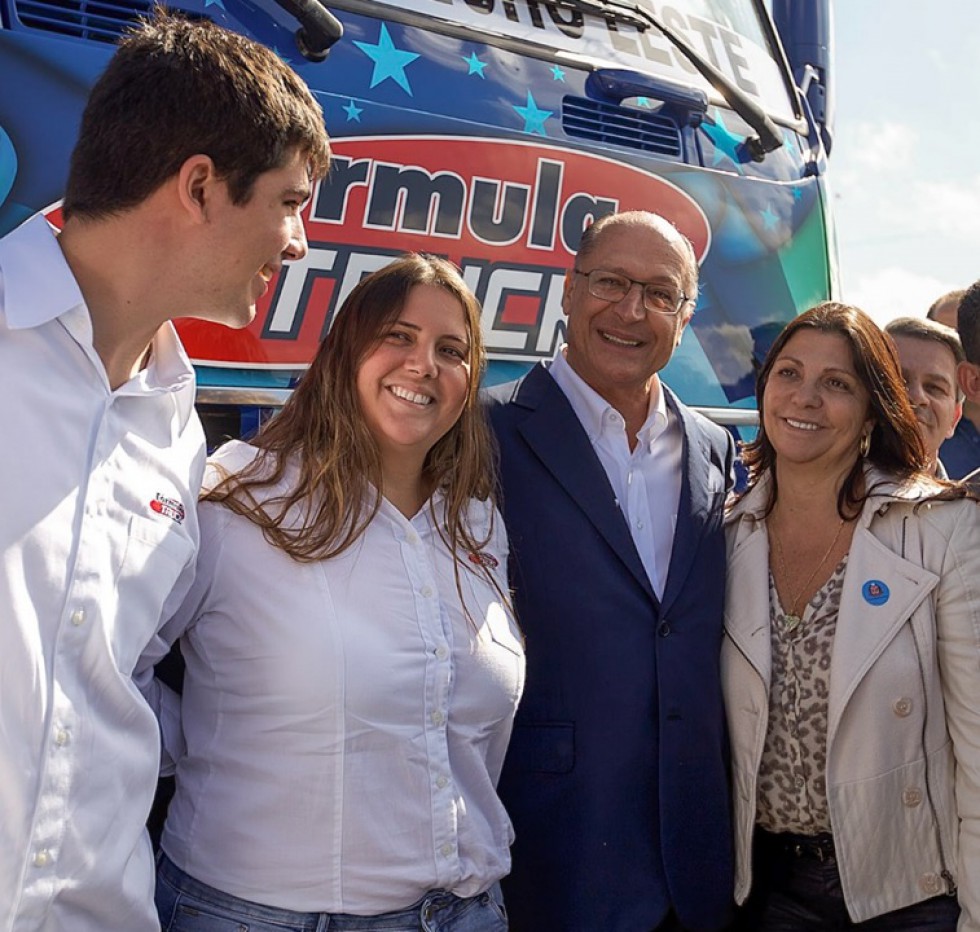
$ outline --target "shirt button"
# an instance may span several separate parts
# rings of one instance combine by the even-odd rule
[[[68,744],[70,739],[69,733],[66,729],[58,728],[55,733],[54,739],[56,744],[60,747],[62,747]]]
[[[441,789],[446,787],[448,783],[448,778],[444,775],[440,775],[436,781],[436,786]]]
[[[938,894],[941,889],[941,882],[939,876],[933,872],[927,872],[920,877],[920,887],[924,893],[932,895]]]
[[[642,520],[637,520],[636,525],[637,529],[643,530],[644,524]]]
[[[409,544],[414,545],[418,543],[419,539],[418,535],[415,532],[411,531],[406,534],[406,539]]]
[[[905,806],[911,808],[919,806],[921,804],[923,797],[921,790],[915,787],[910,787],[903,790],[902,799]]]
[[[445,720],[445,717],[442,711],[438,710],[431,713],[431,719],[434,724],[438,726],[443,724]]]
[[[443,844],[440,850],[442,855],[448,858],[454,853],[454,847],[451,843],[447,843]]]
[[[70,620],[74,626],[80,626],[84,623],[86,616],[85,609],[78,608],[71,613]]]
[[[428,598],[432,596],[433,592],[432,587],[426,585],[421,588],[420,593],[424,598]]]
[[[442,660],[446,659],[449,655],[448,649],[445,645],[441,645],[436,649],[435,654],[438,659]]]
[[[51,861],[51,857],[50,852],[46,849],[39,849],[34,853],[33,862],[34,866],[40,868],[47,866]]]
[[[893,707],[894,713],[899,717],[906,717],[912,712],[912,700],[907,697],[903,697],[895,701]]]

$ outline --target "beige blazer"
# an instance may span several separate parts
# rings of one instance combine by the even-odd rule
[[[830,676],[826,786],[844,896],[852,920],[858,922],[948,891],[947,876],[955,883],[963,911],[958,930],[980,932],[980,505],[969,500],[915,505],[936,488],[924,482],[901,486],[870,470],[868,484],[882,483],[865,505],[854,532],[842,592]],[[732,507],[727,519],[728,572],[722,666],[733,759],[737,901],[744,901],[751,886],[751,842],[755,821],[758,771],[767,727],[771,661],[768,580],[768,537],[761,517],[768,495],[768,476]]]

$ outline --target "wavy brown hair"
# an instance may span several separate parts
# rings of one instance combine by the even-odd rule
[[[413,287],[430,284],[444,289],[460,302],[468,338],[468,382],[463,411],[455,425],[431,448],[423,464],[423,480],[429,492],[441,489],[445,495],[445,521],[433,512],[435,522],[459,564],[461,552],[477,553],[489,542],[492,527],[478,540],[465,519],[470,499],[491,500],[495,483],[495,451],[478,394],[485,359],[479,303],[455,267],[444,259],[420,254],[408,254],[362,280],[347,297],[310,367],[281,411],[266,423],[252,442],[261,452],[243,471],[226,477],[203,497],[219,503],[258,525],[269,542],[299,562],[310,562],[338,555],[353,545],[380,508],[383,486],[379,446],[365,424],[357,397],[356,376],[361,363],[376,347],[399,316]],[[279,484],[291,463],[300,474],[287,493],[266,498],[260,493]]]
[[[756,393],[761,425],[756,439],[742,447],[742,460],[748,471],[748,489],[752,488],[767,471],[771,477],[771,494],[765,513],[769,513],[775,504],[778,493],[774,466],[777,454],[767,436],[764,425],[765,391],[774,363],[790,339],[801,330],[808,329],[842,336],[849,342],[855,373],[869,395],[869,415],[874,421],[866,460],[899,480],[922,476],[945,487],[938,498],[962,498],[966,493],[960,486],[939,482],[928,473],[929,463],[903,379],[894,344],[866,313],[856,307],[836,302],[824,302],[790,321],[772,344],[757,378]],[[873,489],[864,489],[864,459],[857,457],[838,494],[838,514],[845,519],[854,518]]]

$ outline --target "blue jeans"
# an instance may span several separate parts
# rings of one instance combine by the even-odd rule
[[[956,932],[960,909],[955,896],[940,895],[859,923],[850,920],[845,903],[836,858],[830,844],[825,851],[794,854],[780,841],[781,837],[757,831],[753,854],[753,890],[734,928],[740,932],[823,932],[831,930],[859,929],[863,932]]]
[[[498,883],[481,895],[464,899],[444,891],[432,891],[408,909],[374,916],[297,912],[261,905],[229,895],[196,880],[181,870],[161,852],[158,859],[156,905],[163,932],[506,932],[508,927]]]

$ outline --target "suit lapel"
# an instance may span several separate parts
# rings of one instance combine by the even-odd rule
[[[681,487],[671,555],[664,593],[663,606],[667,610],[683,589],[698,550],[710,504],[715,493],[709,487],[710,450],[707,439],[696,421],[666,387],[662,385],[669,406],[680,422],[683,434],[682,467]]]
[[[838,626],[832,655],[828,716],[828,744],[838,728],[843,710],[860,681],[916,609],[938,582],[936,575],[890,550],[863,525],[855,529],[847,565],[839,609],[839,619],[846,619],[846,624]],[[875,588],[879,598],[865,586],[884,583],[888,595],[882,602],[880,585]]]
[[[769,557],[768,540],[764,523],[743,518],[729,533],[743,534],[745,527],[749,529],[747,535],[735,541],[729,561],[725,610],[725,628],[732,641],[760,675],[768,693],[771,678],[772,656],[770,633],[769,573],[768,568]]]
[[[590,443],[586,433],[561,390],[543,366],[537,366],[525,377],[513,401],[530,411],[518,428],[525,441],[574,502],[584,513],[652,599],[657,600],[636,549],[625,520],[604,470]]]

